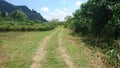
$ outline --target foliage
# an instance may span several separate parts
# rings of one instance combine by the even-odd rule
[[[60,20],[58,19],[52,19],[51,22],[58,22]]]
[[[54,29],[57,25],[60,25],[58,23],[54,22],[49,22],[51,23],[46,22],[46,23],[40,20],[37,20],[33,21],[29,19],[25,13],[20,10],[16,10],[16,11],[11,12],[13,13],[9,13],[2,11],[0,13],[0,31],[3,31],[1,32],[6,31],[45,31]]]
[[[0,13],[0,17],[6,17],[7,16],[7,12],[3,11],[1,12]]]
[[[23,12],[19,10],[15,10],[17,11],[13,11],[10,15],[11,18],[14,19],[18,20],[19,21],[26,21],[24,20],[28,19],[27,15]]]
[[[43,23],[43,22],[39,20],[35,20],[34,23]]]
[[[118,64],[119,64],[119,62],[118,58],[116,58],[119,53],[120,53],[119,48],[120,50],[120,45],[118,43],[120,42],[114,42],[117,41],[120,37],[120,13],[119,15],[120,11],[120,1],[118,0],[87,0],[89,1],[81,5],[80,9],[76,10],[73,14],[73,18],[69,20],[69,23],[67,20],[67,27],[69,27],[73,29],[76,33],[79,33],[83,35],[87,36],[88,40],[86,41],[90,40],[89,41],[90,44],[91,42],[92,46],[98,47],[104,50],[105,52],[109,51],[113,49],[114,51],[115,57],[111,58],[113,59],[109,58],[109,60],[115,59],[113,60],[116,61],[112,63],[117,67],[118,65],[115,65],[117,61]],[[102,43],[103,42],[105,43]]]
[[[9,22],[5,21],[7,22],[0,23],[1,27],[0,25],[0,31],[45,31],[54,29],[57,25],[56,23],[29,23],[23,22],[19,22],[7,21]]]

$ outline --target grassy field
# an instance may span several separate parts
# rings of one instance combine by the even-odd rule
[[[74,68],[106,68],[104,62],[103,63],[100,55],[102,54],[98,52],[94,52],[87,47],[83,45],[85,45],[81,40],[80,42],[80,38],[71,36],[70,31],[71,33],[71,31],[60,26],[55,29],[50,31],[38,32],[6,32],[0,33],[0,68]],[[36,60],[35,60],[31,57],[35,57]],[[36,65],[36,66],[34,65],[35,63]]]
[[[0,60],[3,60],[1,61],[0,62],[0,67],[3,66],[1,67],[10,68],[15,68],[13,67],[18,68],[29,68],[29,67],[32,62],[31,58],[36,49],[39,45],[39,44],[44,37],[48,35],[52,32],[54,31],[48,31],[46,32],[10,32],[0,33],[0,40],[2,43],[0,45]]]

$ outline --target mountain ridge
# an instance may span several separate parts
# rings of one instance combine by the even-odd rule
[[[16,10],[20,10],[24,12],[28,17],[30,20],[40,20],[46,22],[47,20],[43,18],[41,14],[34,10],[29,9],[27,6],[23,5],[17,6],[10,3],[4,0],[0,0],[0,11],[6,11],[10,13]]]

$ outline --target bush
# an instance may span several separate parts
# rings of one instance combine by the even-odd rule
[[[120,0],[87,0],[89,1],[81,5],[80,9],[76,10],[73,15],[73,18],[66,23],[65,27],[68,27],[74,30],[76,33],[81,34],[87,36],[91,36],[86,38],[88,39],[85,40],[90,40],[85,43],[90,43],[93,47],[97,47],[101,49],[101,50],[105,52],[103,53],[110,52],[112,50],[114,54],[113,53],[114,57],[110,58],[109,59],[109,61],[113,60],[115,62],[110,62],[110,64],[113,64],[116,68],[120,66],[120,62],[119,58],[116,58],[119,56],[120,52],[120,45],[116,44],[115,40],[116,41],[118,41],[120,37]],[[110,53],[109,55],[108,53],[109,57],[110,57],[111,57]],[[86,41],[84,40],[83,40],[84,42]]]
[[[11,22],[7,23],[5,20],[3,23],[0,23],[0,31],[45,31],[54,29],[57,25],[56,23],[31,23],[19,22],[15,23],[17,22]]]

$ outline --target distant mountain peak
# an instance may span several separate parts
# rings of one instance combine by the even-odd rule
[[[10,13],[16,10],[20,10],[24,12],[28,17],[28,18],[32,20],[36,20],[47,21],[47,20],[42,17],[40,13],[39,13],[33,9],[33,10],[30,9],[26,6],[25,5],[21,6],[16,6],[7,2],[4,0],[0,0],[0,11],[6,11]]]

